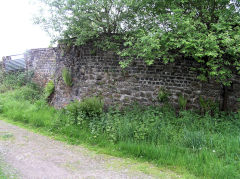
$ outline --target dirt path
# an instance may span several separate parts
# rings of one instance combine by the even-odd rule
[[[0,120],[0,164],[2,159],[6,166],[4,169],[7,174],[12,172],[12,177],[23,178],[47,178],[54,178],[58,179],[63,178],[101,178],[106,179],[111,178],[115,179],[122,178],[145,178],[143,179],[152,178],[182,178],[171,171],[162,171],[148,164],[141,164],[125,159],[121,159],[105,155],[96,154],[96,153],[80,146],[73,146],[57,141],[51,139],[18,127]]]

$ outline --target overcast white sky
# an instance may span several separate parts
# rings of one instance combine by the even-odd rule
[[[17,54],[19,53],[23,53],[25,50],[35,48],[42,48],[50,46],[50,39],[46,33],[37,25],[33,25],[32,18],[37,9],[36,5],[33,5],[33,0],[0,0],[0,60],[4,56]]]

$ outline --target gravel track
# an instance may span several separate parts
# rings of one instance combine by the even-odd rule
[[[37,134],[5,122],[0,120],[0,159],[2,159],[6,167],[4,169],[10,178],[26,178],[33,179],[37,178],[45,179],[77,178],[83,178],[114,179],[129,178],[133,179],[168,178],[182,178],[171,171],[160,171],[149,164],[143,166],[142,168],[147,167],[145,174],[137,169],[133,169],[138,163],[129,162],[127,159],[122,159],[106,155],[98,154],[83,147],[79,146],[74,146],[58,141],[52,139],[48,137]],[[12,176],[8,174],[13,172]],[[150,173],[155,170],[154,174]]]

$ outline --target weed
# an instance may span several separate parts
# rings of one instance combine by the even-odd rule
[[[73,85],[71,72],[68,70],[66,69],[68,68],[64,68],[62,71],[62,76],[65,83],[68,87],[71,87]]]
[[[205,139],[204,132],[200,131],[190,131],[186,129],[184,132],[183,141],[183,143],[186,147],[199,150],[200,149],[205,146]]]
[[[24,86],[20,88],[15,90],[14,95],[14,97],[18,100],[27,100],[33,102],[41,98],[42,93],[40,88],[34,87],[30,85],[25,85],[27,86]]]
[[[51,79],[46,85],[44,89],[45,97],[45,98],[49,98],[53,93],[55,89],[55,86],[53,81]]]
[[[182,95],[180,95],[178,99],[178,104],[181,110],[186,110],[187,102],[187,98]]]
[[[217,103],[212,100],[213,99],[203,98],[201,95],[199,98],[199,102],[201,110],[201,113],[204,114],[211,112],[210,113],[212,114],[220,111],[216,110],[218,109],[217,105],[218,107]]]
[[[159,102],[165,103],[169,101],[169,94],[165,88],[160,88],[158,92],[158,97],[157,95]]]
[[[99,115],[103,112],[104,102],[100,99],[102,98],[96,97],[90,97],[83,99],[79,104],[79,106],[80,110],[88,116],[91,117],[98,115]]]
[[[65,121],[65,125],[83,125],[85,121],[84,120],[85,115],[84,114],[81,110],[80,107],[80,102],[76,101],[75,101],[73,102],[72,102],[68,105],[67,106],[65,110],[65,114],[67,115],[67,120]]]

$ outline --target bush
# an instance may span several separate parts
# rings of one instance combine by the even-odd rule
[[[69,71],[65,68],[62,70],[62,76],[64,81],[67,86],[71,87],[73,85],[72,80],[71,72]]]
[[[104,102],[98,97],[88,97],[90,98],[86,98],[79,103],[79,107],[80,111],[81,111],[87,115],[87,116],[92,117],[99,115],[103,112]]]
[[[0,84],[1,84],[0,88],[0,92],[3,93],[9,91],[7,90],[11,90],[16,89],[32,82],[33,73],[31,72],[15,72],[3,73],[1,70],[0,75]]]
[[[81,102],[75,101],[70,103],[69,103],[65,109],[65,113],[67,114],[68,118],[68,119],[69,120],[65,121],[65,125],[77,125],[81,124],[82,118],[79,116],[81,116],[81,112],[79,107],[80,103]]]
[[[51,79],[46,85],[44,89],[45,97],[47,98],[52,95],[55,89],[55,86],[53,81]]]
[[[33,84],[28,84],[30,85],[27,85],[15,90],[14,93],[14,97],[18,100],[27,100],[33,102],[41,98],[42,94],[41,89],[37,87],[37,86]]]
[[[95,117],[99,116],[103,111],[104,104],[100,98],[96,97],[91,97],[83,100],[81,101],[82,102],[76,101],[69,103],[65,109],[65,113],[66,113],[68,117],[68,121],[66,121],[66,124],[82,125],[88,121],[93,119]]]

